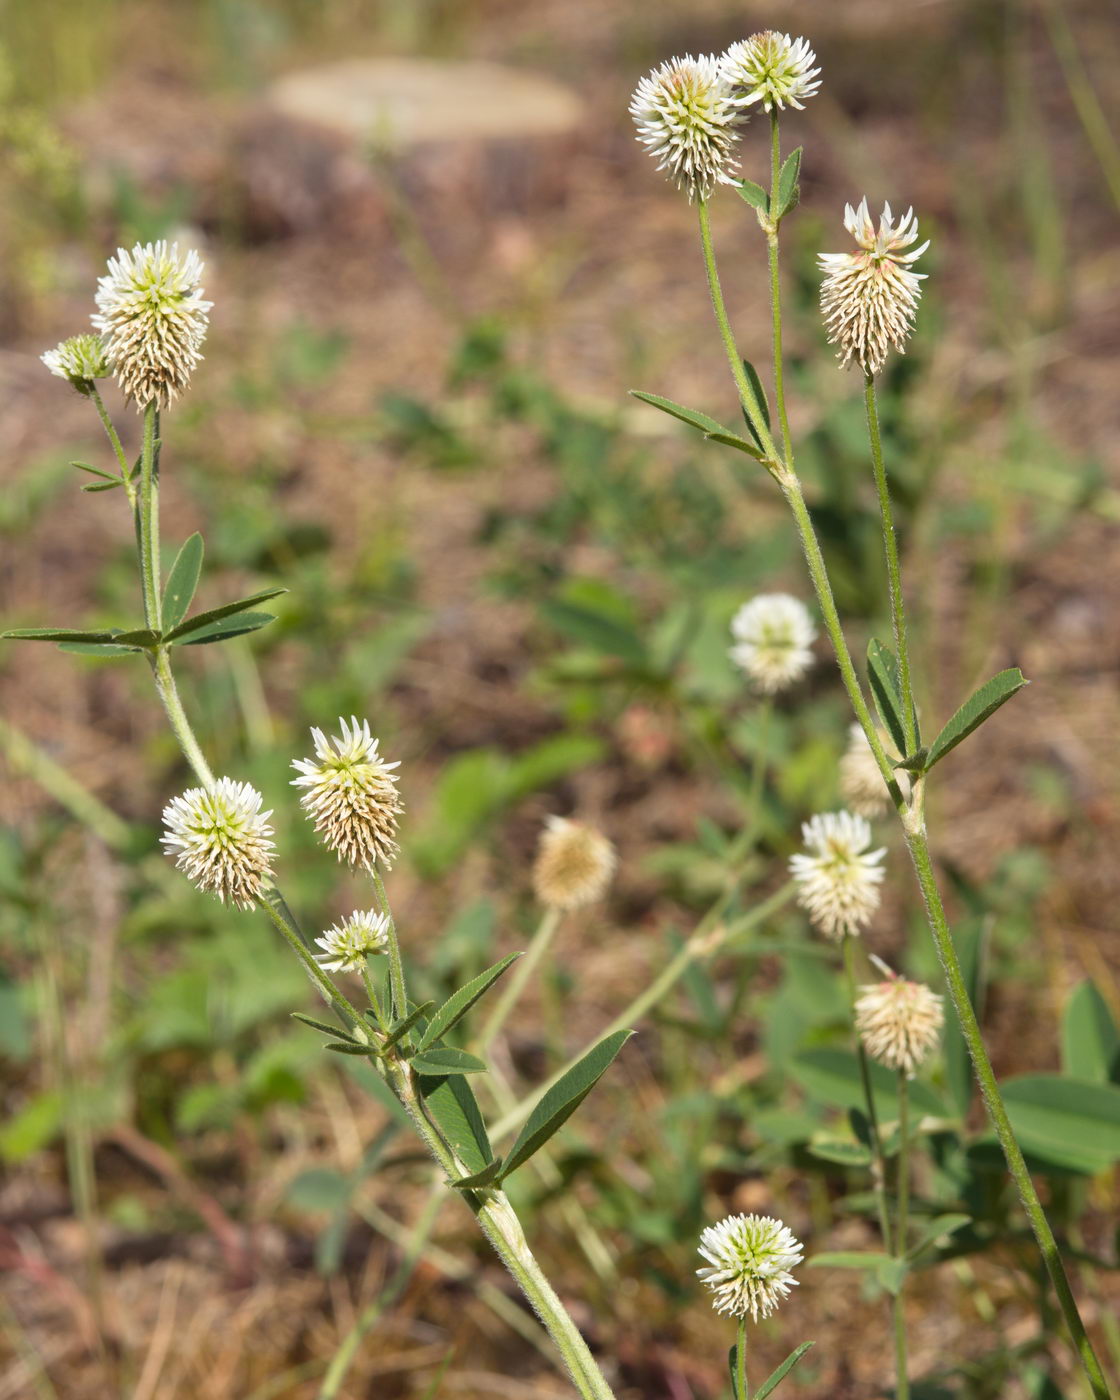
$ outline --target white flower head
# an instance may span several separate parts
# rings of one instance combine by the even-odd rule
[[[92,382],[113,373],[104,342],[100,336],[88,332],[65,339],[55,349],[44,352],[39,358],[53,374],[68,381],[82,393],[88,393]]]
[[[803,109],[802,99],[814,96],[820,87],[819,68],[814,68],[815,54],[804,37],[792,40],[790,36],[776,31],[764,31],[732,45],[720,59],[720,69],[725,79],[734,90],[736,104],[745,106],[759,101],[768,113],[775,104],[781,110],[788,103],[792,108]]]
[[[316,758],[294,761],[292,766],[302,775],[291,783],[305,789],[299,801],[330,849],[350,864],[372,869],[378,859],[388,870],[399,849],[395,839],[398,818],[402,808],[394,770],[400,767],[399,762],[386,763],[378,753],[378,740],[371,735],[369,723],[352,717],[349,723],[339,718],[340,736],[330,741],[320,729],[311,729]]]
[[[632,97],[629,109],[637,127],[639,140],[678,187],[687,191],[689,201],[708,199],[717,183],[726,183],[736,164],[732,157],[732,150],[743,116],[732,100],[731,90],[722,75],[715,56],[688,56],[669,60],[640,81]]]
[[[858,722],[852,722],[850,730],[848,747],[839,764],[840,792],[848,809],[859,816],[873,818],[885,812],[890,805],[888,791],[864,730]]]
[[[533,870],[534,891],[541,904],[557,910],[572,910],[592,903],[604,894],[617,866],[617,856],[614,846],[604,835],[588,825],[556,816],[549,816],[541,837]]]
[[[944,1022],[942,998],[923,984],[912,982],[894,973],[878,959],[873,959],[886,976],[883,982],[861,987],[861,994],[855,1002],[855,1025],[866,1051],[873,1059],[891,1069],[902,1070],[909,1078],[937,1045]]]
[[[103,333],[120,389],[142,410],[153,400],[164,408],[188,387],[192,372],[200,360],[212,302],[203,300],[200,282],[203,265],[195,249],[180,257],[178,245],[162,242],[135,245],[130,253],[122,247],[108,263],[108,274],[99,280],[96,301],[99,312],[92,317],[93,325]]]
[[[895,225],[889,204],[885,204],[877,231],[864,198],[857,209],[847,204],[843,223],[858,245],[857,253],[821,254],[818,258],[819,269],[826,274],[821,289],[821,307],[830,341],[840,347],[838,357],[846,366],[855,358],[869,375],[878,373],[886,359],[890,344],[903,354],[921,294],[920,282],[928,275],[913,272],[909,266],[927,251],[929,240],[909,252],[902,252],[917,240],[919,227],[911,209]]]
[[[731,631],[736,643],[729,651],[732,660],[741,667],[759,690],[767,694],[773,694],[791,685],[804,675],[813,662],[812,645],[817,635],[808,610],[800,600],[787,594],[760,594],[739,608],[731,623]]]
[[[731,1216],[702,1231],[699,1252],[712,1265],[698,1270],[698,1276],[713,1293],[713,1305],[718,1312],[744,1318],[749,1313],[754,1321],[769,1316],[798,1282],[789,1271],[802,1262],[803,1247],[779,1219],[752,1214]]]
[[[325,971],[361,970],[367,956],[385,952],[388,944],[389,917],[374,911],[355,911],[348,918],[341,920],[314,941],[324,951],[315,958]]]
[[[222,777],[212,788],[198,787],[172,799],[162,813],[166,834],[161,838],[168,855],[175,855],[177,865],[199,889],[215,893],[223,903],[229,901],[244,909],[251,909],[261,894],[265,881],[271,879],[272,827],[267,823],[272,811],[261,812],[262,796],[249,784]]]
[[[806,851],[790,857],[790,871],[798,887],[798,903],[807,910],[812,921],[826,936],[836,939],[856,934],[867,924],[880,902],[879,886],[885,875],[881,864],[886,849],[867,850],[872,840],[870,826],[864,818],[845,811],[815,815],[801,827]]]

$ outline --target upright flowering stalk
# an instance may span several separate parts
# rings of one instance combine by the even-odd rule
[[[708,200],[717,184],[727,182],[736,164],[732,155],[738,127],[744,119],[717,59],[711,56],[688,57],[670,59],[639,82],[629,106],[638,131],[638,140],[691,202]]]
[[[696,1272],[711,1294],[715,1311],[735,1317],[739,1324],[733,1371],[737,1397],[748,1400],[746,1318],[756,1322],[769,1316],[799,1283],[790,1271],[802,1262],[803,1247],[779,1219],[754,1214],[730,1216],[703,1230],[698,1251],[708,1263]]]

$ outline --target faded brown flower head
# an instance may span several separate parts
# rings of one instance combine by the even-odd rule
[[[886,975],[884,982],[863,986],[855,1005],[855,1025],[868,1055],[890,1069],[903,1070],[909,1077],[937,1046],[944,1021],[942,999],[923,984],[912,982],[894,973],[876,957],[876,963]]]
[[[592,827],[557,816],[550,816],[541,837],[533,872],[534,889],[539,902],[549,908],[565,911],[582,907],[600,898],[606,890],[617,864],[616,852],[611,842]]]
[[[341,736],[331,740],[318,728],[311,729],[316,758],[294,761],[292,766],[302,775],[291,784],[305,789],[299,801],[330,849],[349,864],[372,869],[379,859],[388,870],[399,848],[395,840],[398,818],[402,809],[395,772],[400,762],[386,763],[378,753],[378,740],[371,735],[369,723],[352,717],[349,724],[340,717]]]

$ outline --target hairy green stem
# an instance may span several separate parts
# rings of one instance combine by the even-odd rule
[[[780,141],[779,114],[776,106],[772,106],[770,114],[771,142],[771,190],[767,236],[772,308],[780,308],[779,244],[779,221],[774,214],[778,207],[780,170]],[[782,323],[780,313],[772,316],[773,372],[776,404],[782,435],[784,463],[791,472],[794,468],[792,441],[789,426],[784,388],[784,367],[782,345]]]
[[[842,939],[843,962],[849,1003],[852,1009],[854,1039],[871,1140],[873,1188],[884,1246],[888,1253],[892,1252],[892,1235],[886,1189],[886,1171],[879,1122],[867,1054],[854,1024],[857,989],[854,960],[855,939],[846,933]]]
[[[136,504],[136,490],[131,478],[131,469],[118,434],[95,384],[91,380],[89,395],[115,454],[121,473],[121,477],[130,506],[135,512]]]
[[[898,1069],[899,1139],[896,1191],[897,1203],[893,1254],[898,1259],[904,1258],[907,1250],[909,1201],[909,1108],[908,1077],[905,1069]],[[908,1347],[905,1313],[905,1275],[899,1280],[892,1302],[894,1329],[896,1373],[895,1400],[909,1400]]]
[[[382,912],[387,917],[387,944],[390,972],[390,1009],[395,1020],[399,1020],[408,1014],[408,1000],[403,965],[395,922],[383,880],[375,862],[368,869],[375,887]]]
[[[559,909],[552,907],[546,910],[525,955],[518,960],[504,986],[502,996],[485,1024],[478,1041],[478,1052],[484,1059],[488,1050],[501,1031],[509,1015],[517,1004],[534,972],[549,948],[563,915]]]
[[[749,1400],[749,1385],[747,1371],[747,1318],[745,1313],[738,1318],[736,1353],[736,1378],[737,1400]]]
[[[145,407],[139,495],[137,506],[137,530],[144,611],[146,626],[158,634],[161,626],[161,583],[159,561],[158,476],[158,454],[159,412],[157,403],[154,399]]]
[[[883,457],[874,377],[868,372],[865,376],[865,407],[875,481],[879,500],[880,516],[887,568],[892,626],[898,663],[903,725],[907,756],[915,752],[917,745],[913,691],[900,563],[888,482]]]

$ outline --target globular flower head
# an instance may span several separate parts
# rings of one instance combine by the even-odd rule
[[[315,821],[315,829],[342,861],[371,869],[379,859],[388,870],[399,848],[395,840],[398,818],[402,809],[395,772],[400,762],[386,763],[378,753],[378,740],[372,737],[368,721],[339,719],[340,736],[331,740],[318,728],[311,729],[316,758],[294,761],[292,766],[301,774],[292,784],[305,790],[300,799],[305,812]]]
[[[736,643],[729,651],[732,660],[743,669],[757,688],[765,694],[776,693],[800,679],[812,664],[813,656],[811,648],[817,634],[807,609],[801,601],[787,594],[776,593],[758,595],[740,608],[731,622],[731,631]]]
[[[112,366],[103,339],[96,334],[84,333],[65,339],[54,349],[45,352],[39,357],[53,374],[68,381],[80,392],[88,394],[93,381],[106,377],[112,373]]]
[[[885,203],[878,230],[872,222],[865,197],[857,209],[846,205],[844,223],[858,245],[857,253],[819,254],[818,266],[825,275],[821,290],[821,306],[830,342],[839,345],[838,357],[845,365],[856,359],[867,374],[876,374],[883,366],[891,343],[902,354],[910,333],[921,292],[920,283],[926,275],[913,272],[909,266],[928,249],[929,240],[909,252],[902,252],[918,238],[918,224],[911,209],[895,225],[889,204]]]
[[[885,875],[881,864],[886,849],[867,850],[871,843],[871,828],[865,819],[846,811],[815,815],[801,827],[806,850],[790,857],[790,871],[798,887],[798,903],[808,911],[811,920],[826,936],[837,939],[858,933],[870,919],[880,901],[879,886]]]
[[[702,1231],[699,1252],[711,1265],[696,1272],[713,1294],[713,1305],[718,1312],[743,1317],[749,1313],[754,1321],[768,1316],[798,1283],[789,1271],[802,1262],[803,1247],[781,1220],[752,1214],[731,1216]]]
[[[96,301],[99,312],[92,317],[93,325],[103,333],[120,389],[142,409],[154,400],[164,408],[188,387],[192,372],[202,357],[200,351],[208,326],[208,313],[213,303],[203,300],[200,282],[203,265],[196,250],[180,256],[177,244],[136,244],[130,253],[122,248],[109,261],[107,275],[99,280]]]
[[[912,1077],[916,1069],[936,1047],[944,1021],[942,998],[923,984],[912,982],[894,973],[876,957],[872,959],[886,976],[884,982],[863,986],[855,1004],[855,1025],[866,1051],[873,1059],[891,1069],[900,1070]]]
[[[725,183],[735,166],[732,150],[742,115],[733,102],[731,91],[721,73],[718,61],[711,55],[670,59],[641,80],[633,95],[629,109],[638,129],[638,139],[679,188],[686,190],[690,201],[708,199],[717,183]]]
[[[363,911],[355,910],[350,916],[329,928],[322,936],[314,940],[324,951],[315,957],[325,971],[361,970],[367,956],[385,952],[388,944],[389,917],[371,910]]]
[[[215,893],[223,903],[229,901],[244,909],[251,909],[261,894],[265,882],[271,878],[272,829],[268,822],[271,811],[261,812],[262,796],[251,785],[223,777],[211,788],[194,788],[172,799],[162,813],[166,832],[161,841],[170,855],[198,888]]]
[[[802,99],[814,96],[820,87],[819,68],[814,68],[815,54],[804,37],[793,41],[789,35],[773,31],[765,31],[733,44],[720,59],[720,71],[734,91],[736,104],[746,106],[759,101],[768,113],[775,104],[781,110],[788,103],[792,108],[803,109]]]
[[[617,865],[617,856],[611,841],[589,825],[550,815],[542,835],[533,869],[534,889],[539,902],[549,908],[565,911],[583,907],[600,898],[606,890]]]
[[[839,763],[840,792],[848,809],[859,816],[872,818],[883,813],[889,806],[888,791],[864,730],[857,721],[851,724],[848,748]]]

